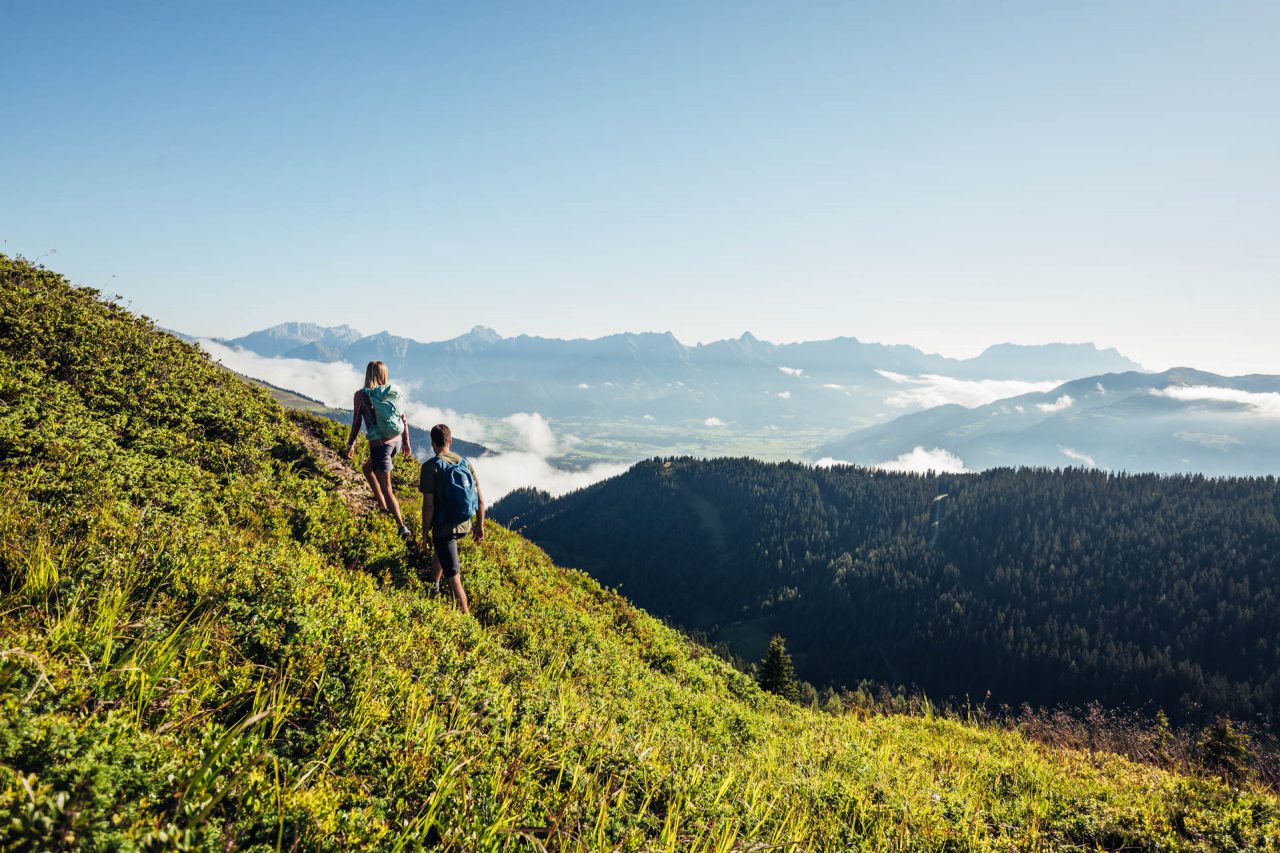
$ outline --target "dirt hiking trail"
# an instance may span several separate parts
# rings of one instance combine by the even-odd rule
[[[303,419],[297,419],[299,437],[308,451],[315,459],[323,472],[336,481],[336,492],[353,514],[359,516],[380,510],[363,475],[324,442],[315,424]]]

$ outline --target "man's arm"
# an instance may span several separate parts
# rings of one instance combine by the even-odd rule
[[[422,524],[421,522],[422,535],[424,544],[430,542],[431,523],[434,513],[434,498],[432,494],[424,492],[422,504]]]

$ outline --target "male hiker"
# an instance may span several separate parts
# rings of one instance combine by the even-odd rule
[[[424,545],[429,541],[433,552],[433,580],[438,583],[442,575],[448,582],[456,603],[463,613],[469,613],[468,600],[461,581],[457,540],[471,532],[473,514],[475,518],[475,539],[480,542],[484,538],[485,504],[474,469],[470,462],[451,451],[452,435],[448,425],[439,424],[431,428],[430,437],[435,455],[422,465],[419,488],[423,495],[422,514]]]

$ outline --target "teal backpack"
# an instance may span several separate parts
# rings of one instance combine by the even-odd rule
[[[443,505],[435,509],[432,526],[437,526],[434,519],[443,518],[442,526],[454,528],[463,523],[471,520],[478,510],[478,494],[475,483],[469,464],[465,458],[460,457],[458,462],[452,463],[438,456],[433,460],[440,473],[443,486]]]
[[[367,430],[369,439],[389,440],[401,435],[404,428],[404,421],[401,405],[401,398],[399,390],[396,386],[388,384],[364,389],[364,393],[374,414],[374,423],[368,425]]]

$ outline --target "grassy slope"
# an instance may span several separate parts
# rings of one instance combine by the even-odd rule
[[[297,436],[298,418],[170,336],[46,272],[0,258],[0,623],[0,846],[312,849],[411,847],[730,850],[788,841],[804,849],[1264,849],[1280,835],[1278,803],[1260,792],[1175,776],[1110,757],[1048,751],[1015,736],[928,717],[835,718],[787,705],[758,691],[745,677],[583,575],[556,567],[537,548],[501,529],[462,557],[476,618],[460,617],[445,600],[428,596],[385,517],[353,517]],[[337,447],[342,427],[317,421]],[[415,473],[401,465],[402,495]]]

